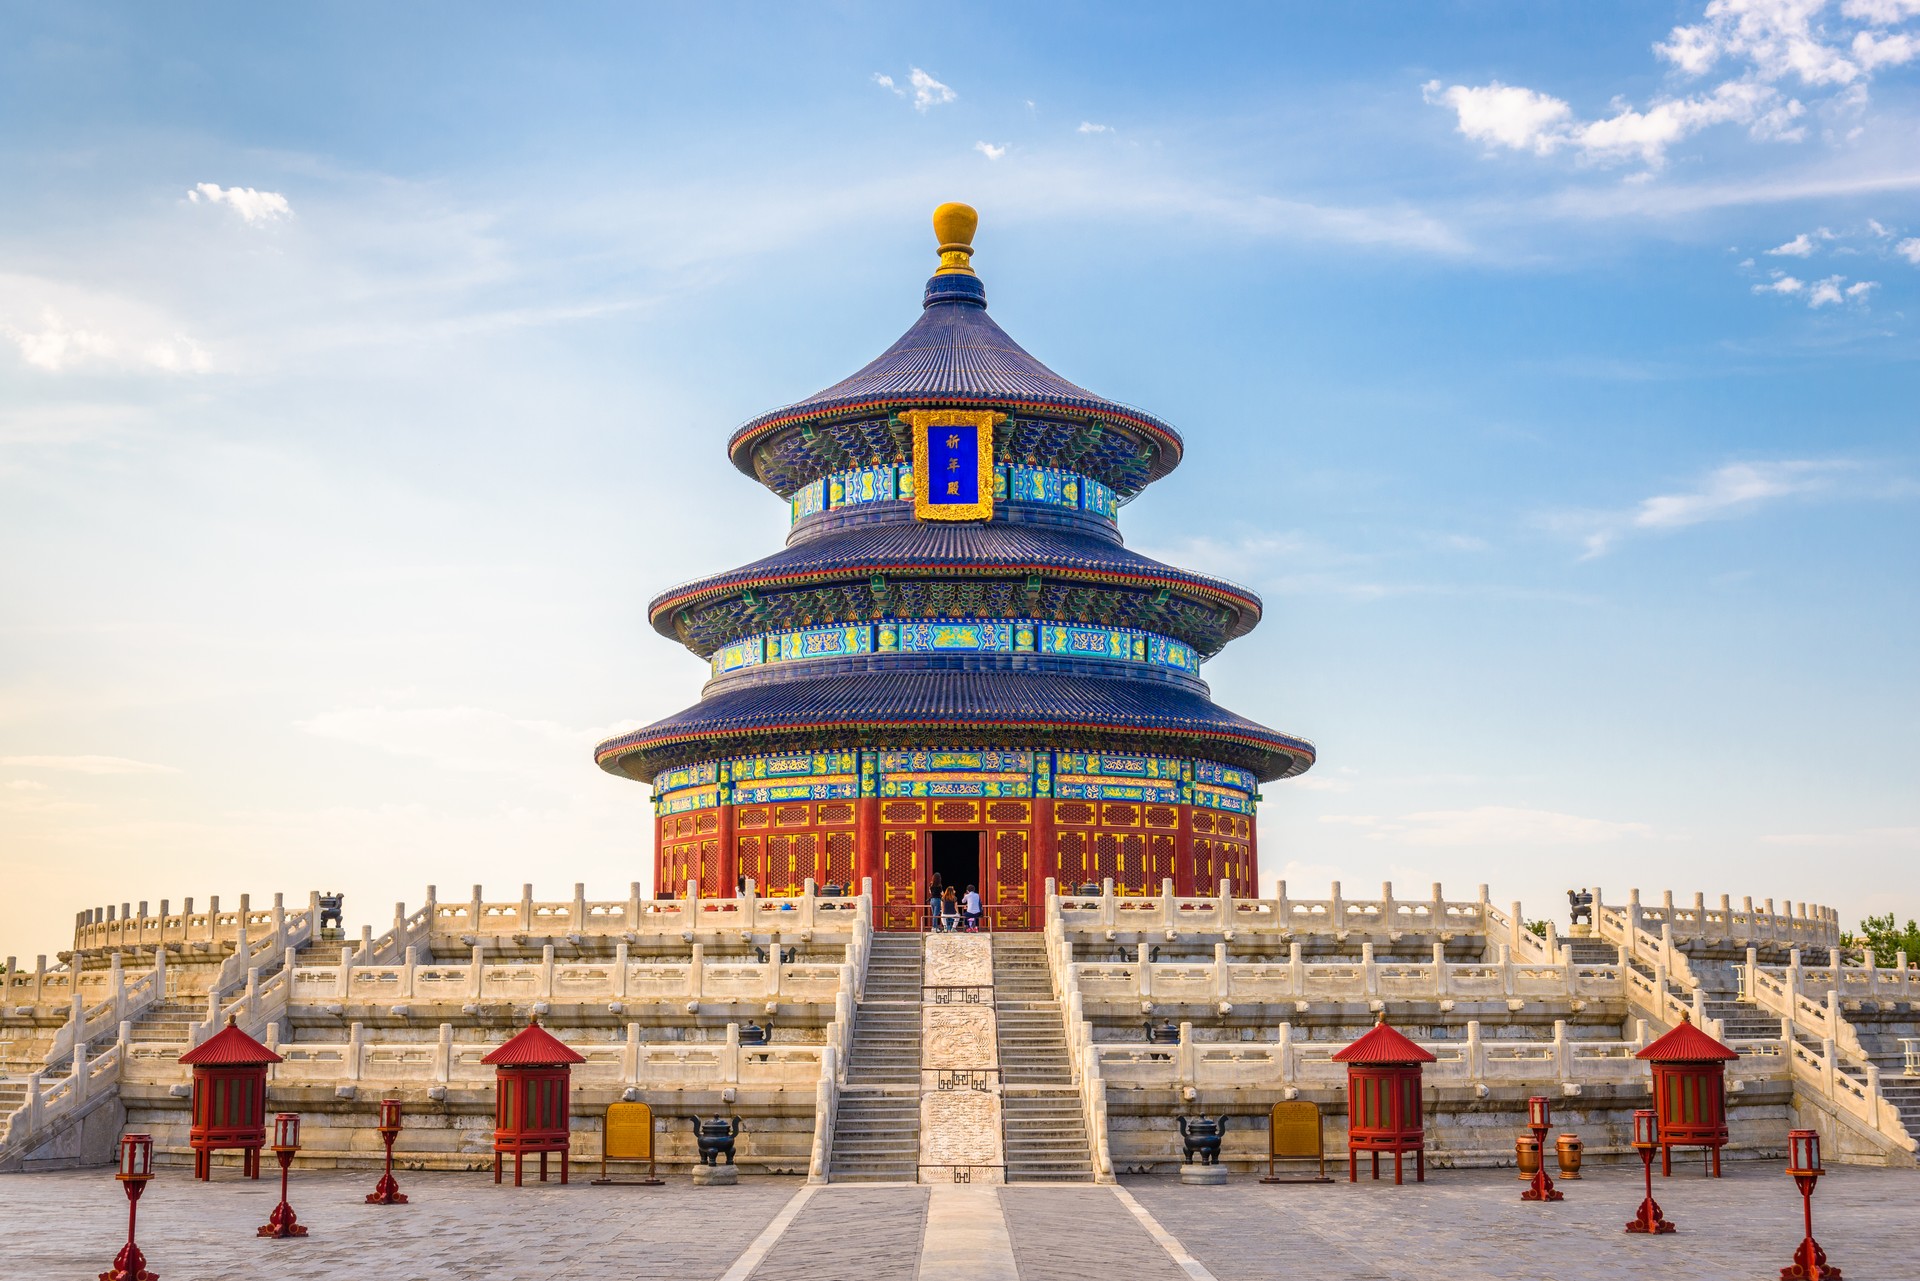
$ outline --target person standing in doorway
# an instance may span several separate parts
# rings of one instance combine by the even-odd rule
[[[975,885],[968,884],[963,901],[965,920],[965,928],[970,932],[978,931],[982,912],[982,901]]]
[[[958,897],[953,887],[949,886],[944,889],[941,904],[941,930],[948,932],[958,929],[960,909]]]
[[[929,932],[939,931],[944,886],[942,876],[936,872],[932,877],[929,890],[927,928]]]

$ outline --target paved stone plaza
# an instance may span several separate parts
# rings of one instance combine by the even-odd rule
[[[1681,1232],[1654,1241],[1620,1231],[1639,1199],[1639,1172],[1610,1167],[1563,1186],[1569,1199],[1552,1207],[1522,1204],[1512,1171],[1445,1172],[1425,1186],[1381,1184],[1267,1187],[1243,1177],[1223,1188],[1189,1188],[1169,1179],[1130,1179],[1114,1187],[803,1186],[797,1180],[747,1177],[734,1189],[696,1189],[680,1178],[660,1188],[496,1187],[485,1174],[413,1174],[403,1181],[414,1203],[388,1209],[361,1204],[371,1176],[296,1172],[294,1206],[313,1235],[290,1243],[255,1238],[278,1196],[274,1179],[247,1184],[223,1169],[209,1187],[168,1169],[141,1201],[141,1240],[152,1268],[167,1281],[224,1281],[261,1276],[267,1260],[313,1275],[413,1278],[657,1278],[678,1281],[899,1281],[947,1277],[997,1281],[1206,1281],[1251,1281],[1308,1276],[1336,1281],[1426,1281],[1440,1275],[1537,1281],[1578,1281],[1649,1274],[1680,1281],[1775,1277],[1797,1241],[1798,1201],[1790,1180],[1771,1163],[1737,1165],[1718,1184],[1693,1177],[1656,1181],[1656,1195]],[[92,1277],[107,1265],[124,1236],[125,1198],[109,1172],[0,1176],[0,1273],[10,1280]],[[1850,1279],[1920,1281],[1920,1172],[1837,1168],[1819,1185],[1815,1231]]]

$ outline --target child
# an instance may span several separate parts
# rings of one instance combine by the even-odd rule
[[[975,885],[968,884],[964,897],[965,927],[969,932],[978,932],[982,912],[982,901]]]
[[[941,929],[950,933],[958,928],[960,907],[956,891],[950,886],[943,891],[941,910]]]

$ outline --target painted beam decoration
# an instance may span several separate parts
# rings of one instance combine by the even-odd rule
[[[1191,675],[1199,673],[1200,657],[1193,647],[1174,639],[1137,629],[1046,623],[1030,618],[1009,619],[959,619],[862,623],[770,633],[741,639],[715,652],[709,662],[713,678],[767,665],[841,656],[966,652],[1040,655],[1097,659],[1143,665]]]
[[[656,813],[667,815],[725,805],[861,798],[1039,798],[1187,805],[1253,815],[1258,783],[1249,772],[1210,760],[1148,755],[962,748],[795,753],[740,757],[664,771],[654,779]]]
[[[914,471],[919,483],[914,486],[915,516],[922,521],[988,520],[992,519],[994,480],[993,455],[993,428],[1005,415],[992,411],[952,410],[907,410],[900,415],[912,427]]]
[[[1009,502],[1084,511],[1114,522],[1120,505],[1116,491],[1098,481],[1078,473],[1056,468],[1015,465],[994,468],[993,492],[996,503]],[[907,464],[891,464],[833,473],[800,487],[789,500],[791,525],[818,514],[886,502],[913,502],[915,489],[914,468]]]

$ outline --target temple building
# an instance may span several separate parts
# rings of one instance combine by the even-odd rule
[[[741,425],[728,444],[733,464],[790,504],[788,545],[768,558],[667,590],[649,605],[653,627],[709,663],[712,674],[697,705],[597,748],[603,769],[652,785],[656,819],[656,893],[730,893],[742,877],[773,896],[873,879],[877,928],[914,929],[934,875],[950,886],[979,885],[993,929],[1039,929],[1046,878],[1068,887],[1111,879],[1122,892],[1254,893],[1259,870],[1255,814],[1261,784],[1302,774],[1315,760],[1312,745],[1216,706],[1199,666],[1260,621],[1261,601],[1246,588],[1140,556],[1123,545],[1118,510],[1181,461],[1183,440],[1166,422],[1068,383],[1025,351],[989,316],[984,286],[971,265],[975,211],[953,203],[934,211],[940,266],[926,285],[921,316],[889,350],[840,383]]]

